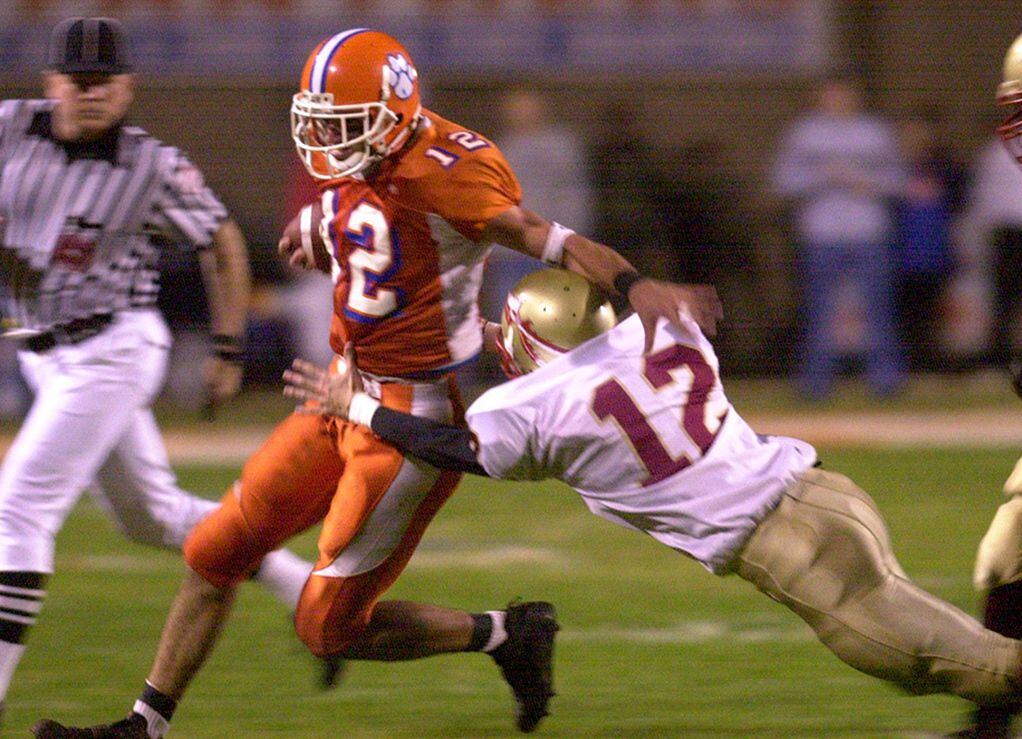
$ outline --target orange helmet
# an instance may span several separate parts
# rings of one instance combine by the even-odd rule
[[[385,33],[359,28],[338,33],[319,44],[311,53],[302,72],[300,91],[293,96],[291,111],[292,135],[300,157],[313,177],[328,180],[357,174],[401,148],[420,122],[421,110],[417,72],[408,53],[400,43]]]

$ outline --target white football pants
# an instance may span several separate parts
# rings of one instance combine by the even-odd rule
[[[70,510],[86,488],[128,537],[140,543],[179,549],[191,527],[217,504],[186,493],[178,487],[150,407],[163,382],[171,342],[170,333],[160,314],[154,310],[121,312],[102,333],[74,345],[58,346],[46,353],[19,352],[19,358],[25,377],[35,393],[34,404],[0,467],[0,571],[53,572],[55,538]]]

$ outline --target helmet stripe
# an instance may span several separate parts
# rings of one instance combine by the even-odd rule
[[[309,88],[310,92],[324,92],[325,88],[327,70],[335,52],[346,40],[358,34],[368,31],[368,28],[355,28],[337,34],[324,43],[317,55],[313,67],[310,71]]]

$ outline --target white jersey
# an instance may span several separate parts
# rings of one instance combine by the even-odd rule
[[[507,479],[560,479],[578,491],[592,512],[618,524],[645,532],[659,541],[693,557],[714,573],[722,574],[758,524],[777,506],[785,489],[818,459],[812,446],[794,438],[757,435],[728,402],[719,377],[719,363],[712,347],[694,322],[687,321],[685,331],[661,321],[651,355],[643,357],[644,333],[637,315],[532,373],[487,391],[467,411],[467,423],[479,442],[478,461],[491,477]]]

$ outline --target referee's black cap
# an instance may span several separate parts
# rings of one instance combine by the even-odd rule
[[[129,73],[132,69],[132,57],[129,37],[122,24],[114,18],[97,17],[89,18],[76,17],[66,19],[53,28],[51,34],[47,59],[47,68],[64,74],[89,73],[118,74]]]

